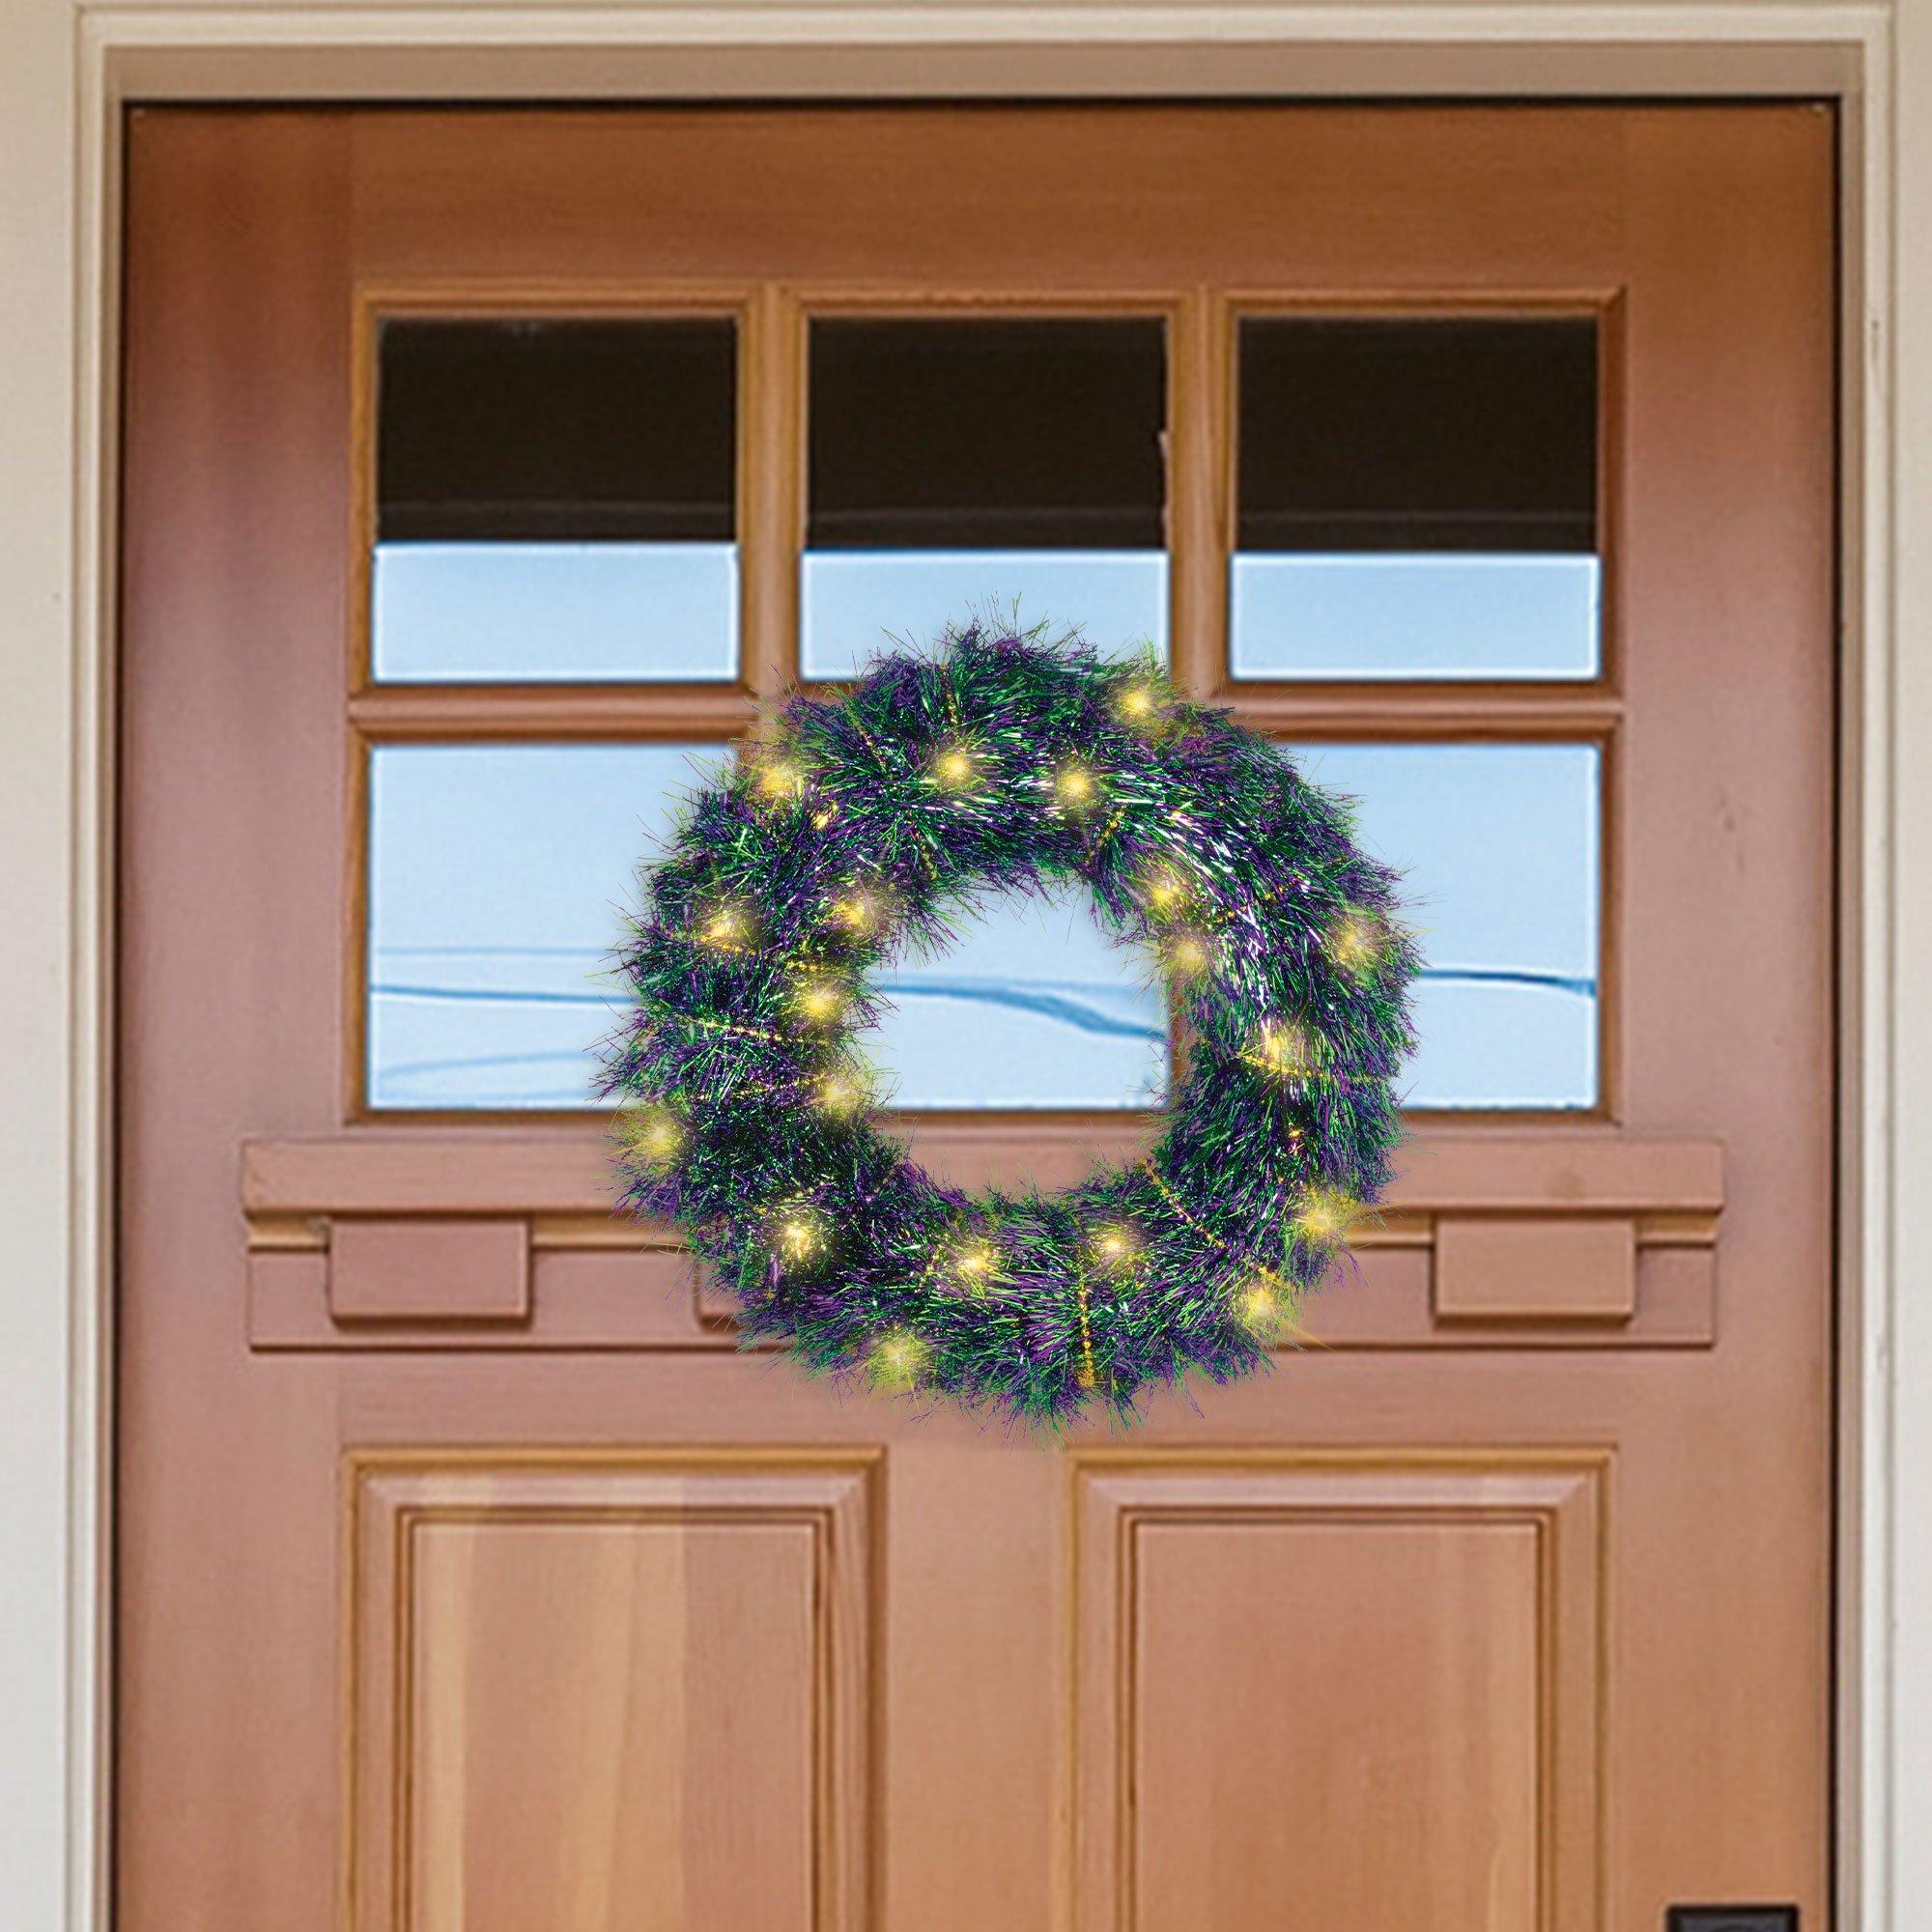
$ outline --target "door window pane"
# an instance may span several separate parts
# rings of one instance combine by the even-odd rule
[[[1231,578],[1232,673],[1238,679],[1592,678],[1601,663],[1597,485],[1598,346],[1593,319],[1248,317],[1239,327],[1237,548]]]
[[[1425,961],[1414,998],[1419,1050],[1407,1068],[1405,1103],[1415,1108],[1582,1108],[1599,1099],[1601,758],[1594,745],[1318,745],[1293,748],[1303,772],[1314,782],[1356,800],[1358,834],[1367,848],[1404,873],[1403,894]]]
[[[823,318],[810,325],[808,548],[803,561],[801,666],[809,680],[849,678],[893,639],[923,641],[974,616],[1079,629],[1109,656],[1166,646],[1167,565],[1164,547],[1165,347],[1163,326],[1153,319],[898,320]]]
[[[378,680],[425,682],[717,680],[734,677],[738,661],[735,525],[735,328],[728,320],[391,320],[382,327],[379,360],[377,543],[372,562],[371,662]]]
[[[371,753],[369,779],[367,1094],[374,1108],[576,1108],[593,1105],[594,1046],[620,1024],[626,990],[607,970],[622,935],[639,864],[667,829],[681,798],[721,769],[724,746],[502,745],[380,746]]]
[[[623,1020],[628,992],[609,971],[639,872],[688,793],[722,769],[724,746],[378,746],[370,765],[368,1094],[376,1109],[579,1108],[593,1105],[594,1047]],[[890,1006],[866,1047],[882,1071],[893,1105],[909,1109],[1126,1108],[1162,1105],[1167,1068],[1166,1009],[1145,961],[1101,935],[1085,890],[1046,897],[1010,895],[962,923],[958,942],[938,958],[908,960],[879,981]]]
[[[1164,1105],[1168,1064],[1167,1009],[1147,960],[1111,943],[1094,920],[1092,894],[1082,887],[1044,895],[1010,895],[992,901],[980,916],[961,923],[958,939],[940,957],[904,962],[879,983],[891,1005],[877,1032],[863,1043],[885,1075],[893,1106],[904,1109],[1134,1109]]]

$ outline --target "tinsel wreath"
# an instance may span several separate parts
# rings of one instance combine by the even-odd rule
[[[886,656],[838,702],[791,698],[729,778],[698,793],[646,887],[622,960],[636,1009],[606,1051],[606,1090],[629,1103],[618,1123],[625,1208],[677,1225],[738,1299],[746,1341],[777,1337],[807,1369],[1051,1426],[1096,1406],[1131,1420],[1145,1392],[1197,1373],[1222,1383],[1259,1368],[1330,1264],[1353,1216],[1378,1196],[1401,1130],[1394,1079],[1412,1042],[1406,994],[1417,964],[1387,870],[1357,849],[1345,805],[1307,782],[1279,749],[1217,712],[1181,701],[1151,664],[1104,663],[1077,641],[975,628],[944,635],[933,654]],[[953,923],[989,896],[1075,880],[1090,886],[1104,928],[1158,964],[1180,1023],[1180,1071],[1164,1130],[1146,1159],[1095,1172],[1070,1191],[965,1194],[924,1173],[877,1119],[882,1096],[857,1042],[877,1012],[871,975],[906,948],[943,949]]]

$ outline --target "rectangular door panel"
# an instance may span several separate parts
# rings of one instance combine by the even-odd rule
[[[1392,1457],[1335,1454],[1085,1456],[1075,1465],[1081,1573],[1078,1741],[1082,1925],[1207,1928],[1239,1923],[1416,1924],[1583,1932],[1601,1923],[1598,1689],[1604,1669],[1602,1517],[1607,1457],[1538,1460],[1507,1451]]]
[[[357,1459],[353,1466],[350,1749],[355,1791],[349,1866],[355,1926],[439,1932],[502,1932],[536,1924],[585,1932],[705,1923],[808,1928],[858,1925],[866,1864],[872,1598],[868,1457],[802,1461],[584,1455],[510,1460],[454,1455]]]

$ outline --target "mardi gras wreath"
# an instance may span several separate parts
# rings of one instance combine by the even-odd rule
[[[1059,1424],[1096,1405],[1130,1419],[1143,1393],[1197,1373],[1221,1383],[1260,1367],[1330,1264],[1353,1216],[1378,1196],[1401,1127],[1393,1081],[1411,1041],[1406,999],[1416,955],[1395,914],[1392,874],[1354,846],[1346,806],[1307,782],[1278,749],[1219,713],[1179,700],[1154,665],[1103,662],[1077,641],[975,628],[947,634],[931,656],[886,656],[839,701],[788,700],[766,740],[694,802],[645,889],[621,962],[637,1006],[606,1051],[606,1090],[617,1095],[624,1207],[676,1223],[737,1297],[746,1340],[782,1340],[807,1368],[1033,1422]],[[1105,929],[1145,954],[1170,986],[1184,1062],[1158,1142],[1137,1164],[1097,1171],[1068,1192],[967,1194],[934,1180],[880,1122],[883,1096],[856,1043],[878,1010],[869,976],[909,949],[943,949],[952,925],[993,894],[1038,892],[1084,880]]]

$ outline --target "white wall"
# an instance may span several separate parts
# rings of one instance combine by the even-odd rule
[[[1889,1226],[1889,1351],[1876,1362],[1873,1381],[1891,1370],[1890,1434],[1873,1446],[1889,1463],[1888,1487],[1874,1492],[1861,1527],[1869,1540],[1889,1549],[1890,1571],[1886,1598],[1866,1607],[1873,1654],[1891,1646],[1889,1697],[1871,1717],[1889,1729],[1889,1787],[1871,1794],[1873,1804],[1890,1801],[1893,1928],[1932,1925],[1932,0],[1900,0],[1896,21],[1894,204],[1896,293],[1891,370],[1895,400],[1893,570],[1894,681],[1889,703],[1894,784],[1889,828],[1893,893],[1890,946],[1894,996],[1877,1047],[1888,1060],[1895,1112],[1880,1125],[1880,1145],[1889,1139],[1891,1218]]]
[[[71,1086],[72,921],[73,449],[74,111],[71,14],[50,0],[10,0],[0,7],[0,1920],[27,1931],[63,1924],[69,1815],[70,1444],[76,1405],[69,1321],[73,1188]]]

